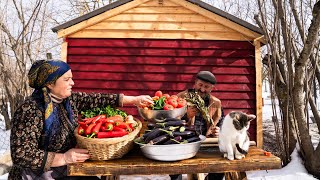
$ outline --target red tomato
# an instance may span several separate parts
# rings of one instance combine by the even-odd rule
[[[165,110],[173,110],[175,108],[173,106],[169,104],[165,104],[163,108]]]
[[[163,94],[162,91],[158,90],[160,91],[156,91],[155,96],[162,97]]]
[[[175,109],[178,105],[177,99],[171,98],[168,99],[168,104],[172,105]]]
[[[169,97],[177,100],[179,97],[176,95],[172,95]]]
[[[177,102],[178,102],[177,108],[180,108],[186,106],[187,102],[186,100],[182,98],[178,98]]]
[[[166,97],[167,100],[168,98],[169,100],[170,96],[169,94],[163,94],[162,96]]]

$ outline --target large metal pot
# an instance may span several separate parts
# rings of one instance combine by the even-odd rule
[[[176,161],[180,160],[187,159],[194,157],[200,148],[201,142],[203,142],[206,138],[205,136],[201,135],[200,136],[200,141],[190,143],[182,144],[159,145],[152,145],[139,143],[139,139],[138,137],[135,141],[136,144],[140,145],[140,148],[143,153],[146,157],[154,160],[165,161]]]
[[[155,110],[145,109],[138,107],[138,111],[141,117],[144,119],[149,121],[160,120],[167,118],[177,118],[183,116],[186,112],[186,105],[185,107],[177,108],[176,108],[172,110]]]

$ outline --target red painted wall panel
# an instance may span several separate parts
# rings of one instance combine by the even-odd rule
[[[201,70],[207,70],[212,72],[216,75],[217,83],[212,94],[221,99],[226,114],[234,110],[255,114],[256,110],[256,101],[255,66],[254,47],[251,42],[231,41],[184,40],[161,40],[139,39],[67,39],[68,43],[68,53],[67,60],[72,69],[75,83],[74,91],[97,92],[116,92],[131,95],[147,94],[152,95],[155,91],[160,90],[170,94],[175,94],[187,88],[192,88],[194,80],[194,75]],[[137,108],[128,106],[122,109],[138,117]],[[256,128],[253,124],[249,130],[251,140],[256,140]]]

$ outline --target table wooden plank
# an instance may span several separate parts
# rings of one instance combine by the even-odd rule
[[[223,158],[217,147],[209,148],[202,147],[195,157],[188,159],[179,161],[171,162],[156,161],[144,157],[139,149],[135,148],[122,158],[113,160],[101,161],[93,161],[89,160],[85,162],[72,164],[68,165],[68,176],[96,176],[119,175],[128,175],[141,174],[145,175],[154,174],[190,174],[214,172],[240,172],[256,170],[264,170],[277,169],[281,168],[281,159],[273,155],[269,156],[265,156],[263,150],[256,147],[251,146],[248,154],[245,159],[231,161]]]

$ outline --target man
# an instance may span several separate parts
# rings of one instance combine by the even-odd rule
[[[200,71],[196,76],[195,84],[193,89],[189,89],[181,92],[177,94],[177,96],[185,98],[189,92],[197,92],[205,102],[205,106],[208,107],[208,112],[213,121],[213,124],[211,124],[205,120],[199,110],[194,106],[188,106],[187,112],[181,119],[187,120],[188,124],[194,126],[197,132],[208,137],[218,137],[220,128],[219,127],[219,123],[220,125],[222,118],[223,120],[222,114],[221,101],[217,98],[211,94],[213,88],[216,83],[216,78],[211,72],[207,71]],[[213,173],[209,173],[206,179],[212,180],[215,179],[222,179],[224,174]],[[181,180],[183,176],[178,174],[176,175],[170,175],[171,180]]]
[[[181,118],[187,120],[190,125],[194,125],[196,130],[199,133],[208,137],[217,137],[219,132],[219,128],[217,125],[221,117],[222,112],[221,107],[221,101],[217,98],[211,94],[213,88],[216,83],[216,78],[211,72],[207,71],[200,71],[196,76],[195,84],[194,85],[194,89],[189,89],[184,91],[177,94],[177,96],[185,98],[188,92],[197,92],[205,102],[205,106],[208,107],[208,112],[214,123],[212,125],[204,119],[198,109],[194,106],[188,106],[186,114]]]

